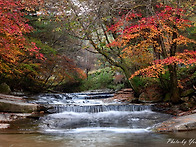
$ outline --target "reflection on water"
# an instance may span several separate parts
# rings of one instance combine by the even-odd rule
[[[194,147],[196,144],[193,144],[189,145],[188,142],[190,139],[192,139],[196,138],[196,131],[182,132],[168,133],[164,134],[148,132],[140,133],[119,133],[100,131],[93,131],[91,132],[85,132],[56,135],[44,134],[0,134],[0,147],[157,147],[182,147],[187,146]],[[170,138],[181,141],[182,141],[184,138],[187,142],[184,146],[182,143],[171,144],[173,143],[167,143],[168,139],[172,139]]]

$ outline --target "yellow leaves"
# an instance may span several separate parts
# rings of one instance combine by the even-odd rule
[[[180,35],[181,36],[177,36],[179,37],[175,39],[174,38],[173,43],[177,43],[177,45],[178,45],[182,44],[187,45],[187,43],[195,43],[196,45],[196,41],[195,41],[184,36]]]
[[[153,16],[139,18],[133,22],[131,20],[128,24],[128,21],[122,19],[117,23],[110,28],[113,32],[115,31],[119,33],[119,37],[112,43],[114,46],[122,48],[121,57],[126,58],[132,64],[137,65],[137,68],[143,68],[133,74],[131,77],[132,78],[137,75],[146,75],[152,77],[157,77],[161,74],[165,73],[164,67],[173,64],[183,64],[188,67],[196,62],[195,55],[193,56],[189,54],[178,54],[175,56],[170,56],[171,51],[175,42],[177,46],[175,50],[177,49],[178,45],[190,43],[196,43],[196,41],[192,40],[180,35],[181,31],[191,26],[190,21],[185,19],[183,14],[185,11],[181,9],[175,8],[168,6],[164,6],[162,9]],[[151,61],[153,61],[153,54],[155,59],[164,59],[150,66]],[[177,17],[178,14],[181,17]],[[144,67],[149,66],[146,68]]]
[[[182,85],[181,81],[179,79],[178,82],[178,87],[182,89],[184,88]]]
[[[130,79],[131,79],[136,76],[139,75],[150,77],[158,78],[160,74],[164,74],[166,70],[164,69],[164,65],[160,64],[154,64],[151,66],[146,67],[148,68],[141,69],[137,71],[132,75],[131,75]]]
[[[130,77],[130,79],[134,77],[135,76],[140,75],[145,76],[158,78],[160,74],[165,74],[166,70],[164,67],[168,65],[177,64],[184,64],[186,68],[189,68],[191,66],[196,65],[196,51],[187,51],[187,49],[184,53],[180,53],[176,54],[176,56],[169,57],[161,60],[156,61],[153,65],[147,67],[137,71]],[[183,88],[183,87],[179,80],[178,82],[178,86],[181,88]]]
[[[121,40],[130,40],[141,36],[140,35],[139,33],[134,33],[136,34],[129,34],[123,35],[123,39]]]

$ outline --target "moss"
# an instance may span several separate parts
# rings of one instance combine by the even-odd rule
[[[164,102],[169,102],[171,98],[171,94],[170,93],[166,93],[164,98]]]
[[[0,84],[0,93],[6,94],[10,94],[11,90],[9,86],[5,83],[1,83],[3,84]]]
[[[193,89],[189,89],[187,90],[182,92],[181,95],[183,97],[185,97],[193,94],[194,92],[194,90]]]

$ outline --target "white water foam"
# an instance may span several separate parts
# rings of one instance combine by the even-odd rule
[[[45,132],[50,133],[59,133],[57,134],[62,133],[62,134],[69,133],[81,133],[96,132],[106,132],[121,133],[141,133],[150,132],[149,128],[136,128],[132,129],[128,128],[123,128],[107,127],[86,127],[82,128],[78,128],[69,130],[57,129],[46,129]]]
[[[70,117],[76,118],[74,117],[81,118],[93,117],[91,116],[99,118],[100,117],[104,117],[119,116],[133,114],[145,114],[154,113],[153,111],[149,110],[145,110],[143,111],[108,111],[96,113],[92,113],[82,112],[83,113],[75,112],[67,112],[67,111],[60,113],[52,114],[48,115],[53,118],[68,118],[66,117],[72,118]]]

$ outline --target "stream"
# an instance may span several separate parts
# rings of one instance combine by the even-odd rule
[[[33,97],[29,102],[52,106],[49,110],[49,114],[42,115],[39,119],[35,118],[29,118],[12,122],[10,128],[0,131],[0,147],[88,147],[154,147],[158,146],[161,147],[169,146],[173,147],[186,146],[196,146],[196,135],[196,131],[163,133],[156,133],[152,131],[154,125],[168,119],[173,116],[170,115],[152,111],[152,105],[130,104],[123,103],[109,99],[114,95],[111,93],[102,93],[93,92],[89,93],[81,93],[59,94],[41,94]]]

